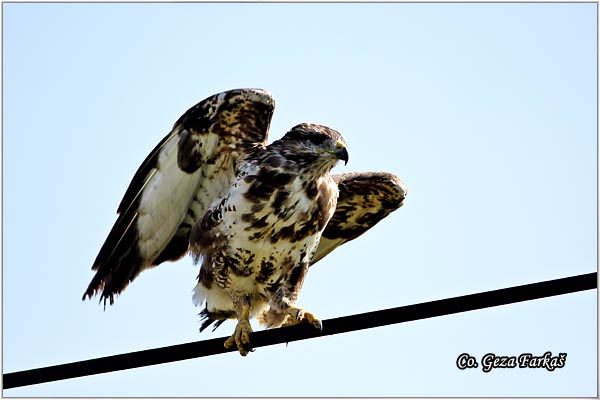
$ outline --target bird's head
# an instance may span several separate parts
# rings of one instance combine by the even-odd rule
[[[302,123],[293,127],[280,141],[285,148],[289,148],[290,152],[286,152],[286,156],[300,163],[314,164],[327,172],[334,167],[337,162],[341,160],[347,164],[349,157],[345,141],[340,133],[328,127],[320,125],[306,123]]]

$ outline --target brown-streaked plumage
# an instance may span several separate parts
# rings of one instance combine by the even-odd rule
[[[339,189],[339,196],[335,213],[327,225],[323,233],[317,250],[311,261],[311,265],[317,262],[336,248],[343,244],[360,236],[392,212],[402,206],[407,193],[406,185],[396,176],[386,172],[352,172],[333,176],[334,180],[337,184]]]
[[[357,237],[402,205],[407,190],[397,176],[382,172],[354,173],[331,176],[330,171],[339,160],[348,161],[348,153],[344,139],[339,132],[325,126],[305,123],[294,127],[280,139],[267,146],[267,134],[274,107],[273,97],[267,92],[259,89],[237,89],[217,94],[204,100],[186,112],[140,166],[118,208],[118,217],[92,267],[96,273],[82,298],[100,294],[101,302],[113,304],[114,298],[142,271],[166,261],[177,260],[189,251],[201,267],[193,298],[196,304],[203,307],[201,331],[214,322],[216,327],[227,318],[237,318],[239,324],[225,346],[236,346],[243,356],[252,348],[248,337],[252,330],[249,320],[254,317],[269,328],[305,321],[320,328],[320,321],[310,313],[296,306],[295,302],[309,267],[340,245]]]

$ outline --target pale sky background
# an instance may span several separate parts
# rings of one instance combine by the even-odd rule
[[[310,271],[298,303],[325,319],[597,271],[597,23],[597,4],[4,4],[3,9],[3,373],[230,335],[235,323],[227,322],[214,333],[198,334],[199,318],[190,298],[198,270],[189,258],[143,273],[106,312],[94,301],[79,300],[93,275],[90,266],[116,218],[115,210],[138,165],[184,111],[213,93],[240,87],[259,87],[272,91],[277,103],[270,136],[273,141],[299,122],[323,123],[342,132],[349,146],[350,162],[335,171],[385,170],[397,174],[409,188],[405,205],[358,240],[336,250]],[[597,396],[597,290],[580,293],[259,349],[244,359],[236,353],[3,391],[4,396]],[[454,365],[459,354],[540,354],[568,352],[565,368],[552,372],[536,369],[460,370]]]

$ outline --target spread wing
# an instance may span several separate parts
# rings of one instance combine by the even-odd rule
[[[339,175],[334,175],[334,179],[338,185],[339,191],[339,196],[335,212],[333,216],[328,223],[323,233],[317,250],[311,261],[311,265],[317,262],[336,248],[341,245],[356,238],[361,235],[391,213],[402,206],[407,192],[406,187],[400,179],[392,174],[384,172],[365,172],[363,173],[350,173]]]
[[[234,174],[235,167],[247,154],[250,149],[266,143],[268,129],[274,108],[273,98],[268,92],[256,89],[238,89],[214,95],[202,101],[187,111],[174,125],[170,133],[155,147],[136,172],[117,210],[119,215],[92,267],[96,272],[82,299],[101,293],[101,300],[114,302],[114,295],[118,294],[143,270],[157,265],[164,261],[178,259],[187,252],[189,233],[193,225],[212,201],[218,198],[228,187]]]

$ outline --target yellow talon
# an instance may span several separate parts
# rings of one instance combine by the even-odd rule
[[[307,323],[313,325],[317,330],[322,330],[322,322],[316,317],[311,313],[302,309],[293,307],[295,308],[290,308],[290,312],[287,317],[282,326],[289,326],[301,323]]]
[[[224,343],[224,347],[228,349],[235,345],[242,356],[246,356],[248,352],[252,350],[250,346],[250,335],[253,331],[251,325],[249,321],[249,307],[245,306],[244,307],[241,318],[236,326],[235,330],[232,336],[227,339]]]

